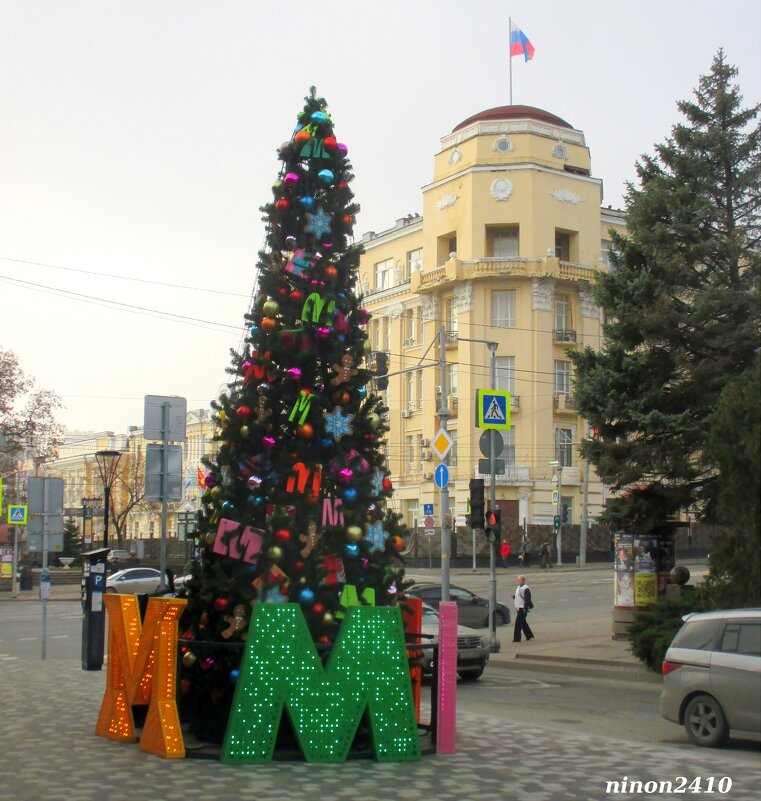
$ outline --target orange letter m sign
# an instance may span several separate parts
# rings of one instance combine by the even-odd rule
[[[140,749],[165,758],[184,758],[185,752],[175,697],[176,683],[178,620],[187,600],[174,598],[149,598],[144,624],[140,618],[136,595],[106,595],[104,599],[109,619],[108,657],[106,687],[96,727],[96,735],[122,742],[134,742],[136,737],[132,705],[149,705],[148,712],[140,740]]]

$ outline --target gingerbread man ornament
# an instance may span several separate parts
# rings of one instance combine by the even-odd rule
[[[331,385],[336,386],[349,381],[358,374],[358,369],[353,366],[353,357],[349,354],[344,354],[341,359],[341,364],[333,364],[332,369],[337,375],[330,381]]]
[[[317,530],[317,522],[311,519],[308,524],[308,529],[306,534],[299,535],[300,541],[304,543],[304,547],[300,551],[301,558],[307,558],[319,541],[321,537]]]

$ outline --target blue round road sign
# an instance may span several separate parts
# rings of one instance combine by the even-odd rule
[[[436,486],[440,489],[444,489],[448,485],[449,479],[449,471],[447,465],[442,463],[435,468],[434,475],[434,479]]]

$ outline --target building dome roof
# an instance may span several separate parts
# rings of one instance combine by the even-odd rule
[[[482,111],[468,118],[459,124],[453,129],[452,134],[479,121],[502,121],[527,118],[555,126],[573,129],[572,125],[554,114],[532,106],[518,105],[506,105]]]

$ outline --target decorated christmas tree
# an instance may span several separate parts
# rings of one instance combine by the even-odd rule
[[[196,529],[201,554],[187,587],[188,604],[180,628],[182,651],[181,707],[197,738],[218,741],[223,736],[253,604],[300,603],[315,644],[325,652],[333,642],[348,606],[354,604],[394,605],[402,575],[400,555],[405,531],[387,505],[392,489],[383,452],[386,407],[374,388],[366,328],[370,318],[355,290],[361,246],[350,242],[358,208],[349,185],[353,177],[345,145],[337,141],[325,102],[312,88],[291,138],[278,149],[282,167],[273,188],[273,200],[263,208],[267,242],[258,259],[258,282],[242,353],[234,353],[228,390],[213,404],[220,446],[214,460],[207,460],[206,487]]]

